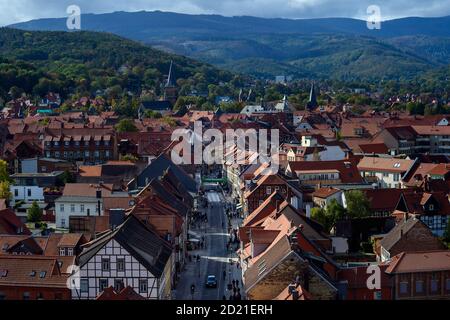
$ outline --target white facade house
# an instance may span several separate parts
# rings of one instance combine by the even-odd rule
[[[402,188],[403,184],[402,179],[407,172],[411,169],[415,162],[410,160],[391,158],[364,157],[358,164],[358,170],[360,171],[361,175],[367,182],[375,184],[380,188]]]
[[[168,243],[151,231],[134,216],[130,216],[122,225],[88,244],[86,249],[79,256],[79,271],[72,276],[72,283],[78,284],[72,288],[72,299],[81,300],[89,300],[96,299],[106,288],[113,287],[117,293],[125,288],[130,287],[143,298],[156,300],[169,298],[171,290],[170,278],[172,266],[172,249]]]
[[[55,208],[56,226],[57,228],[68,229],[70,216],[96,216],[103,215],[103,200],[90,197],[74,196],[63,196],[55,200]]]
[[[13,185],[9,187],[12,196],[11,199],[11,205],[14,206],[18,202],[23,202],[27,204],[31,204],[35,201],[39,203],[44,203],[44,188],[37,186],[25,186]]]

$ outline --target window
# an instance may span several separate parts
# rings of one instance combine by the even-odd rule
[[[85,209],[85,205],[83,204],[81,204],[80,207],[80,212],[84,213]]]
[[[17,197],[18,197],[19,194],[18,189],[14,189],[14,196]]]
[[[105,157],[108,158],[110,157],[110,151],[106,150],[108,151],[105,151]]]
[[[103,258],[102,261],[102,271],[110,271],[110,259],[107,258]]]
[[[73,214],[75,211],[75,204],[71,204],[71,209],[70,209]]]
[[[6,298],[6,294],[4,292],[0,292],[0,300],[5,300]]]
[[[394,174],[394,181],[397,182],[398,182],[400,178],[399,174]]]
[[[24,292],[23,295],[23,300],[29,300],[30,298],[30,293],[28,292]]]
[[[66,256],[66,252],[65,248],[60,248],[60,256]]]
[[[124,284],[122,279],[115,279],[114,282],[114,289],[116,292],[120,292],[124,287]]]
[[[74,255],[73,252],[74,252],[73,248],[67,248],[67,255],[69,256],[73,256]]]
[[[108,286],[108,280],[106,279],[100,279],[99,282],[99,288],[100,292],[104,291]]]
[[[416,280],[416,293],[423,293],[424,289],[423,287],[424,283],[422,280],[418,280],[417,282]]]
[[[60,204],[60,212],[64,212],[64,204]]]
[[[88,291],[88,279],[80,279],[80,292],[83,293],[87,293]]]
[[[147,293],[148,291],[148,285],[147,280],[139,280],[139,293]]]
[[[431,204],[429,206],[429,211],[433,211],[434,210],[434,206],[435,205]]]
[[[438,291],[438,286],[439,280],[437,279],[431,279],[431,293],[437,293]]]
[[[65,219],[61,219],[61,225],[64,229],[66,226],[66,220]]]
[[[400,294],[407,294],[408,292],[408,283],[406,282],[401,282],[400,285]]]
[[[46,166],[42,166],[41,169],[42,172],[46,172],[47,170]]]
[[[269,195],[271,195],[272,191],[271,187],[267,187],[266,189],[266,193]]]
[[[30,197],[31,197],[32,191],[31,189],[27,189],[27,196]]]
[[[450,279],[446,279],[446,290],[449,291],[450,291]]]
[[[39,276],[41,279],[45,278],[46,274],[46,271],[41,271]]]
[[[124,272],[125,270],[125,259],[121,258],[118,258],[116,264],[117,262],[117,271],[120,272]]]
[[[95,151],[94,154],[95,158],[99,158],[100,154],[99,151]]]
[[[90,156],[90,152],[89,151],[85,151],[85,157],[89,157]]]
[[[39,300],[43,300],[43,294],[40,292],[38,292],[36,296],[36,299]]]

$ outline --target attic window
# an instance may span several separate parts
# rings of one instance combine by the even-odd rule
[[[40,274],[40,278],[45,278],[46,274],[46,271],[41,271]]]
[[[3,243],[2,250],[5,251],[9,248],[9,244],[5,243],[4,245]]]
[[[32,270],[29,275],[31,277],[35,277],[36,275],[36,271],[34,270]]]
[[[396,163],[392,166],[395,168],[400,168],[401,164],[400,163]]]
[[[0,270],[0,277],[6,277],[8,273],[8,270]]]

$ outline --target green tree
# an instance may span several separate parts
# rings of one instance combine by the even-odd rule
[[[347,204],[347,213],[350,218],[361,218],[369,216],[371,212],[370,207],[370,203],[364,193],[360,190],[350,190],[345,193]]]
[[[116,131],[120,133],[123,132],[137,132],[138,130],[134,123],[134,121],[130,119],[122,119],[116,126]]]
[[[315,207],[311,209],[311,217],[322,225],[328,233],[331,230],[332,226],[332,222],[325,209],[323,208]]]
[[[39,206],[35,200],[32,204],[32,206],[28,209],[27,214],[27,218],[29,222],[32,222],[36,223],[41,221],[42,219],[43,214],[42,210]]]
[[[11,179],[8,173],[8,165],[6,161],[2,160],[0,160],[0,182],[6,181],[11,182]]]
[[[120,157],[120,161],[126,161],[137,162],[138,160],[139,159],[135,156],[131,154],[127,154],[125,155],[121,155]]]
[[[336,199],[332,199],[326,208],[327,214],[332,217],[333,217],[333,225],[339,220],[345,217],[346,213],[346,211],[344,207],[340,204],[339,203]]]
[[[4,199],[7,201],[9,201],[10,200],[12,195],[10,191],[10,182],[8,181],[1,181],[0,184],[0,198]]]
[[[69,183],[73,183],[75,182],[75,178],[73,174],[69,170],[65,170],[61,178],[63,183],[65,184]]]

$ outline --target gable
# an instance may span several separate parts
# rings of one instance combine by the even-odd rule
[[[92,256],[80,266],[81,271],[80,272],[81,277],[91,276],[90,275],[87,270],[101,270],[101,264],[102,258],[110,258],[111,263],[114,263],[116,258],[125,258],[125,270],[129,270],[133,273],[133,270],[147,270],[145,277],[156,277],[144,265],[133,256],[130,253],[127,249],[114,239],[111,239]],[[140,273],[138,276],[142,276]]]

